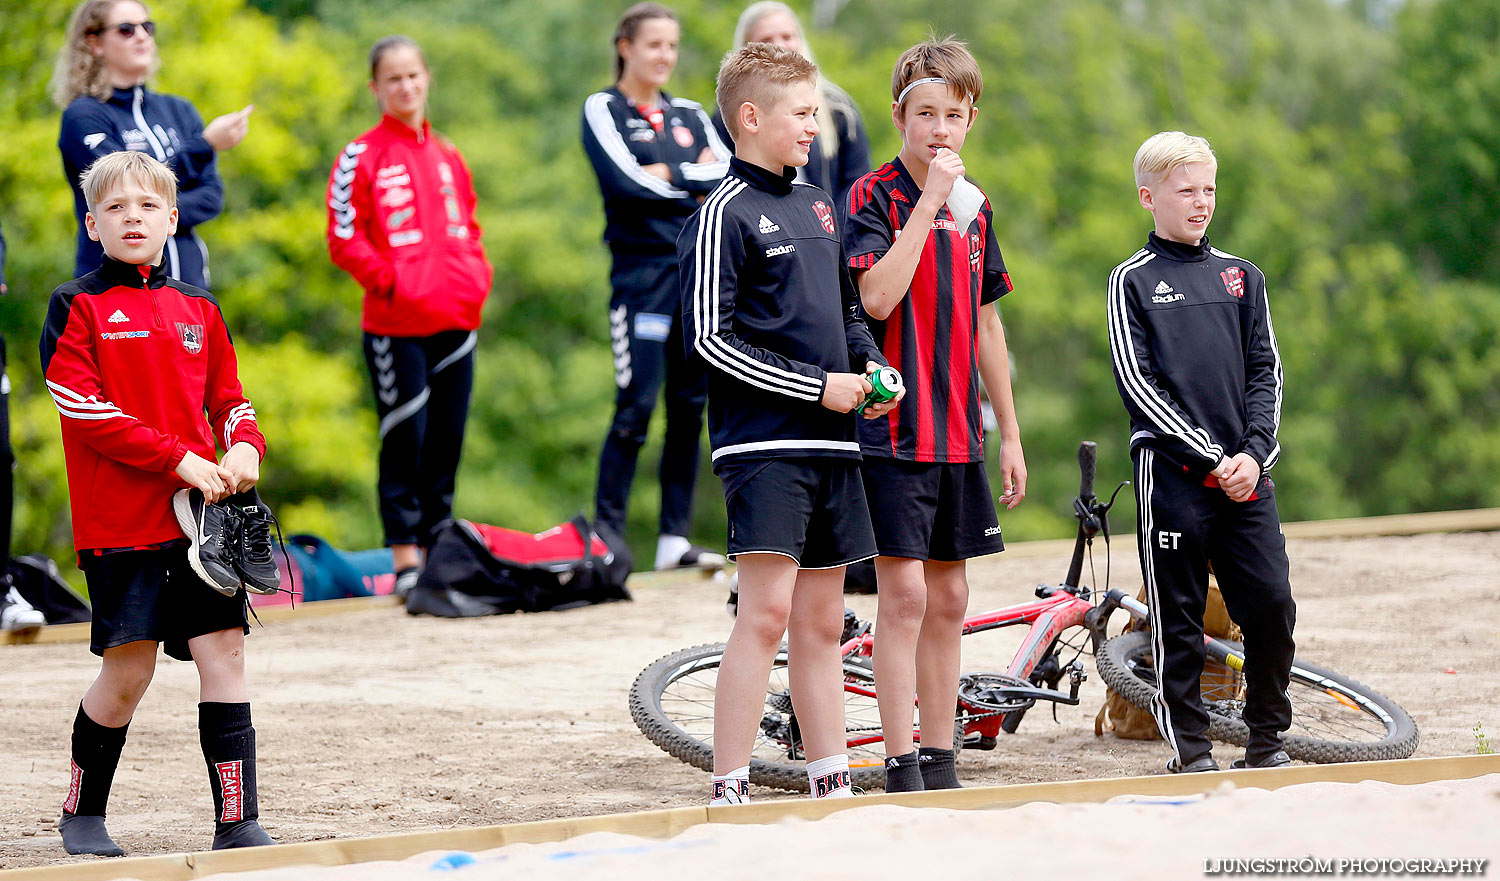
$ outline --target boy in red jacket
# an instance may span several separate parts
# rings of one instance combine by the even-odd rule
[[[87,229],[107,254],[101,269],[60,286],[52,295],[41,343],[43,375],[60,411],[76,546],[94,607],[90,650],[102,657],[101,672],[84,696],[73,725],[71,782],[58,828],[69,854],[124,855],[104,826],[105,807],[129,722],[153,675],[159,642],[172,657],[195,662],[200,676],[199,729],[216,811],[214,849],[274,843],[258,824],[254,736],[244,671],[246,598],[235,578],[251,589],[268,581],[269,533],[264,554],[243,554],[239,540],[259,539],[264,523],[244,521],[239,508],[216,504],[240,493],[251,502],[266,444],[238,379],[235,355],[218,306],[210,293],[167,277],[161,263],[163,248],[177,221],[175,176],[165,165],[139,152],[122,151],[101,158],[82,175]],[[193,537],[186,540],[174,514],[173,497],[180,490],[194,515]],[[199,581],[204,562],[216,567],[210,590]],[[216,439],[227,451],[214,462]],[[244,572],[252,556],[260,565]]]

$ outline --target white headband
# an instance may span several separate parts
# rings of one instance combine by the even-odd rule
[[[896,102],[898,105],[904,102],[909,93],[915,88],[921,85],[928,84],[941,84],[948,85],[948,81],[941,77],[928,77],[915,80],[908,84],[899,94]],[[968,99],[973,105],[973,97],[971,94]]]

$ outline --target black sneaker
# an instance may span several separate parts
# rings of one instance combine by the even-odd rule
[[[1248,756],[1234,760],[1231,764],[1231,769],[1250,769],[1283,767],[1291,765],[1291,759],[1284,750],[1278,750],[1270,755],[1259,759],[1253,762],[1249,760]]]
[[[260,595],[274,594],[280,590],[281,575],[273,556],[271,529],[275,519],[267,507],[262,505],[249,505],[239,509],[240,518],[234,567],[247,591]]]
[[[1166,768],[1171,773],[1191,773],[1214,772],[1221,770],[1217,763],[1211,755],[1205,755],[1184,765],[1179,762],[1175,757],[1168,762]]]
[[[401,569],[396,574],[393,591],[394,595],[404,602],[419,582],[421,571],[419,567],[412,566]]]
[[[191,540],[188,560],[195,573],[214,589],[227,596],[234,596],[243,586],[235,568],[234,559],[237,549],[235,541],[240,517],[239,510],[229,505],[207,503],[201,491],[195,488],[178,490],[173,497],[173,509],[183,534]]]

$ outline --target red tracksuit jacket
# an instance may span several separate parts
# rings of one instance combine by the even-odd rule
[[[362,325],[366,332],[380,336],[421,337],[444,331],[478,329],[483,302],[490,291],[493,270],[485,254],[475,213],[476,198],[470,173],[457,149],[424,121],[420,132],[387,115],[378,125],[348,144],[329,174],[327,240],[333,262],[353,276],[365,290]]]
[[[234,350],[217,303],[207,291],[170,278],[159,265],[144,279],[137,266],[106,259],[99,270],[60,286],[52,295],[41,341],[41,360],[46,384],[59,410],[68,476],[75,546],[79,550],[149,545],[183,537],[171,507],[171,494],[187,485],[173,472],[188,451],[214,461],[216,441],[225,449],[239,441],[249,442],[263,457],[266,444],[239,381]]]

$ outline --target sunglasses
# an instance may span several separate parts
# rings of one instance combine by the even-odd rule
[[[148,20],[140,23],[122,22],[103,29],[105,31],[112,30],[120,34],[122,38],[129,39],[134,36],[137,28],[143,29],[146,35],[154,37],[156,26],[153,21]]]

